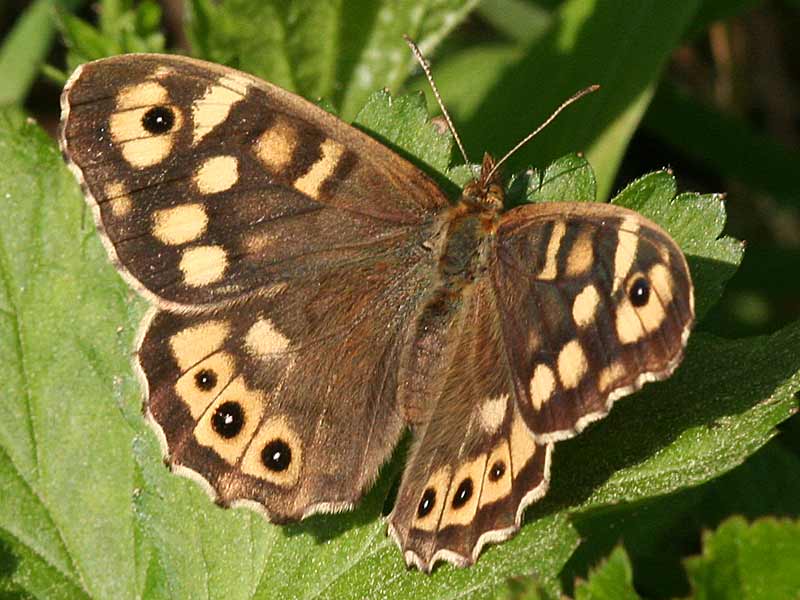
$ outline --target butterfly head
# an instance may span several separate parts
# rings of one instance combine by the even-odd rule
[[[497,169],[494,158],[489,154],[485,152],[479,177],[466,185],[462,193],[460,201],[471,212],[476,211],[495,216],[502,212],[505,194],[500,175]]]

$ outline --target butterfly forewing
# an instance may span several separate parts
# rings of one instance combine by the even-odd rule
[[[543,204],[520,207],[504,215],[497,230],[496,257],[491,270],[522,413],[537,439],[549,441],[567,438],[607,413],[613,401],[640,388],[645,382],[668,377],[680,361],[694,316],[692,286],[687,264],[678,247],[660,227],[634,212],[611,205],[589,204]]]
[[[401,239],[448,203],[436,186],[417,169],[369,137],[299,97],[237,71],[181,57],[126,55],[83,65],[72,77],[63,94],[62,148],[85,187],[111,255],[136,284],[166,305],[173,303],[196,305],[243,297],[264,287],[370,254],[365,248],[377,240]]]

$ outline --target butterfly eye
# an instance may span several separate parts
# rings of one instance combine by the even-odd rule
[[[633,283],[629,290],[628,294],[630,302],[636,307],[642,307],[648,303],[650,292],[650,286],[647,280],[642,277],[638,277]]]
[[[171,108],[163,106],[158,106],[150,109],[142,116],[142,125],[147,132],[156,135],[163,134],[169,132],[173,127],[175,123],[175,115]]]
[[[495,482],[499,480],[504,475],[505,471],[505,464],[501,461],[497,460],[492,466],[490,471],[489,476],[490,481]]]
[[[229,439],[235,437],[242,429],[245,420],[244,413],[240,404],[236,402],[228,401],[219,406],[212,417],[212,426],[215,432],[224,438]]]
[[[420,518],[427,516],[433,508],[435,504],[436,494],[434,488],[427,488],[423,494],[422,498],[418,506],[417,515]]]
[[[217,377],[214,371],[206,369],[202,369],[195,374],[195,383],[198,388],[203,391],[208,391],[214,388],[217,383]]]
[[[471,497],[473,492],[473,484],[471,478],[467,478],[462,481],[457,489],[452,501],[452,508],[457,509],[465,505]]]
[[[291,449],[287,443],[280,439],[275,439],[266,444],[261,454],[261,458],[264,465],[270,470],[276,472],[280,472],[286,470],[290,465],[292,458],[292,454]]]

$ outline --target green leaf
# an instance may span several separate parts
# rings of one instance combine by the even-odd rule
[[[17,563],[9,579],[32,594],[62,590],[64,595],[125,598],[136,595],[135,563],[132,559],[133,520],[130,508],[133,468],[130,444],[132,426],[140,421],[136,386],[130,375],[130,349],[140,304],[130,302],[131,294],[110,267],[86,218],[80,194],[56,147],[35,124],[13,122],[0,115],[0,202],[7,217],[0,224],[0,379],[3,383],[0,429],[0,478],[4,492],[0,508],[0,531]]]
[[[639,597],[634,590],[631,564],[625,551],[622,547],[617,547],[605,562],[592,572],[587,582],[581,582],[576,586],[575,595],[575,600],[637,600]]]
[[[530,202],[594,202],[596,197],[596,178],[592,168],[583,156],[575,155],[568,155],[555,161],[546,167],[542,173],[535,169],[527,171],[523,177],[527,179],[527,188],[525,192],[525,201]],[[512,182],[511,187],[518,181],[523,178],[517,178]]]
[[[191,0],[188,32],[194,50],[200,57],[240,68],[309,98],[329,97],[343,118],[352,119],[373,91],[382,87],[397,89],[415,63],[401,36],[408,33],[428,52],[465,17],[478,0],[447,0],[421,4],[415,0],[388,1],[360,0],[345,2],[338,0],[300,0],[290,3],[274,0],[258,3],[247,0],[227,0],[217,3],[210,0]]]
[[[161,7],[152,0],[145,0],[135,4],[130,0],[104,0],[99,7],[99,25],[95,26],[65,11],[59,13],[59,22],[64,40],[68,48],[67,66],[70,71],[83,63],[118,54],[138,52],[153,52],[157,53],[165,51],[165,39],[161,29]]]
[[[30,4],[0,46],[0,81],[4,82],[0,90],[0,107],[22,103],[37,74],[43,59],[50,46],[54,30],[51,0],[37,0]]]
[[[800,479],[796,475],[800,470],[800,456],[786,450],[782,441],[785,433],[773,439],[739,466],[723,476],[700,486],[681,490],[671,494],[632,503],[613,506],[577,516],[573,521],[584,541],[562,571],[561,580],[567,584],[576,576],[587,573],[588,566],[607,554],[621,540],[632,559],[637,589],[646,597],[686,597],[689,593],[689,585],[681,559],[687,548],[699,545],[699,531],[704,528],[714,528],[729,515],[740,514],[752,519],[767,515],[779,515],[800,518]]]
[[[704,536],[703,556],[687,559],[686,566],[697,599],[766,600],[796,600],[800,586],[800,565],[797,560],[800,555],[800,522],[767,518],[749,524],[742,517],[734,517],[725,522],[715,531]]]
[[[418,94],[394,97],[386,91],[372,93],[354,120],[355,124],[398,152],[421,162],[436,174],[445,175],[448,170],[453,142],[451,135],[447,130],[442,131],[431,124],[423,96]]]

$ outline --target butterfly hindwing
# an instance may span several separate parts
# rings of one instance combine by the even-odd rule
[[[236,70],[186,58],[154,55],[124,55],[86,64],[75,72],[63,93],[62,149],[82,182],[112,257],[136,287],[164,306],[179,304],[211,304],[245,296],[267,286],[366,255],[371,242],[404,236],[448,203],[437,187],[416,168],[368,136],[301,98]]]
[[[417,290],[424,283],[427,258],[411,252],[393,267],[375,268],[374,264],[349,265],[303,281],[287,283],[269,294],[254,296],[240,303],[195,314],[158,310],[149,324],[138,351],[138,360],[149,386],[148,413],[160,432],[173,470],[206,481],[220,505],[243,503],[264,508],[271,521],[299,520],[309,514],[352,508],[377,475],[405,427],[394,400],[399,344],[419,300]],[[375,262],[387,258],[390,248],[375,248]]]
[[[503,541],[519,529],[524,507],[545,494],[548,485],[551,445],[539,443],[524,421],[515,397],[512,373],[507,365],[501,327],[490,279],[484,278],[467,293],[462,306],[454,307],[453,315],[444,337],[452,353],[446,360],[447,367],[438,371],[443,381],[430,383],[427,413],[420,417],[414,429],[414,439],[393,512],[389,517],[391,534],[403,551],[407,563],[427,572],[441,559],[462,566],[474,563],[485,543]]]

